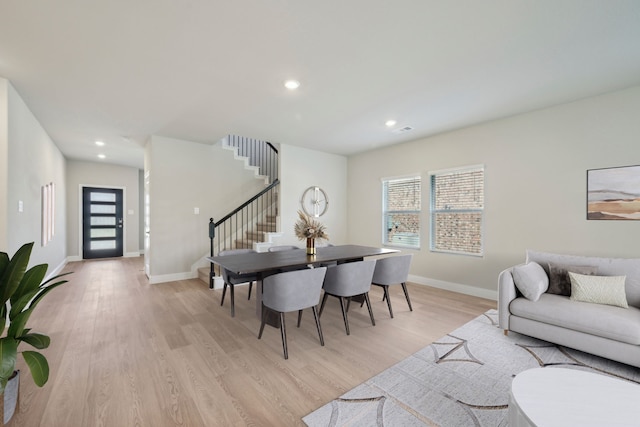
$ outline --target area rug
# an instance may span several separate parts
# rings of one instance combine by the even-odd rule
[[[497,324],[497,310],[490,310],[435,342],[303,418],[308,427],[334,426],[507,426],[508,399],[513,377],[524,370],[540,367],[550,369],[557,367],[579,369],[623,379],[640,384],[640,369],[522,335],[512,332],[506,337]]]

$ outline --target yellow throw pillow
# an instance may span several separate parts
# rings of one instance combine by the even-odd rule
[[[625,284],[626,276],[601,276],[585,275],[569,272],[571,284],[571,300],[600,304],[610,305],[628,308],[625,290]]]

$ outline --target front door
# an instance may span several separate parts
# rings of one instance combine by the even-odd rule
[[[123,189],[118,189],[83,187],[83,259],[118,257],[123,256]]]

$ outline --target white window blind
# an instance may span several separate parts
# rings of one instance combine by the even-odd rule
[[[421,203],[421,176],[412,176],[403,178],[383,179],[383,244],[391,246],[398,246],[414,248],[420,248],[420,225]]]
[[[430,174],[431,194],[431,230],[430,247],[432,251],[479,255],[483,255],[483,221],[484,199],[484,166],[475,166],[468,168]]]

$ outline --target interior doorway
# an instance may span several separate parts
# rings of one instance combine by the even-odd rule
[[[83,240],[83,259],[118,257],[123,256],[123,189],[83,187],[82,194]]]

